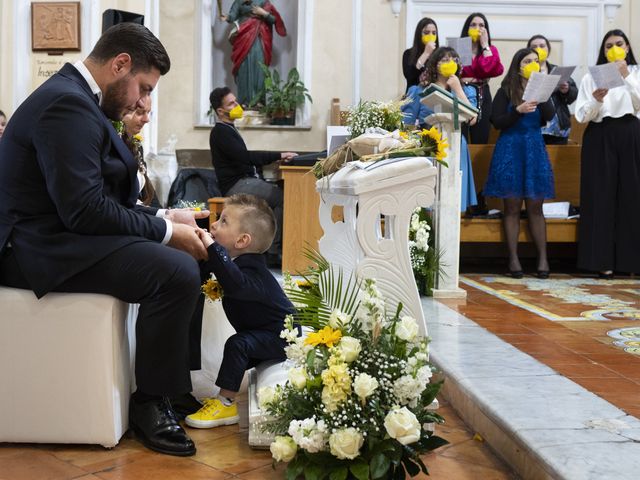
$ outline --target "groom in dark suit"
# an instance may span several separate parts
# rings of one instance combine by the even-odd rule
[[[145,27],[129,22],[112,27],[104,33],[86,60],[66,65],[26,99],[13,115],[0,142],[0,284],[33,290],[39,298],[51,291],[102,293],[140,305],[136,328],[136,374],[137,388],[130,402],[130,424],[142,442],[151,449],[172,455],[193,455],[196,447],[177,421],[170,399],[182,397],[191,390],[188,340],[191,318],[199,293],[200,280],[197,260],[206,258],[207,254],[196,232],[195,218],[205,218],[209,212],[163,211],[135,205],[139,191],[134,158],[113,128],[110,120],[120,120],[124,113],[143,106],[143,101],[170,67],[170,60],[161,42]]]

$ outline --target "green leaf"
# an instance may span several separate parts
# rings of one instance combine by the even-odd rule
[[[363,460],[355,460],[349,468],[350,472],[359,480],[369,480],[369,465]]]
[[[343,480],[347,479],[348,471],[347,467],[340,467],[337,469],[330,472],[329,479],[332,480]]]
[[[435,435],[433,435],[424,439],[419,442],[420,447],[426,451],[434,450],[449,443],[447,440],[442,438]]]
[[[406,470],[409,475],[414,476],[418,475],[420,472],[420,467],[415,463],[407,456],[405,455],[402,459],[402,463],[403,463]]]
[[[389,458],[382,453],[373,456],[369,464],[371,476],[374,479],[380,478],[384,476],[387,472],[391,466],[391,462]]]
[[[286,476],[287,480],[296,480],[299,475],[302,474],[304,468],[305,462],[304,458],[300,456],[296,456],[287,466],[286,471]]]
[[[309,463],[304,469],[305,480],[320,480],[324,475],[324,470],[323,466],[317,464]]]

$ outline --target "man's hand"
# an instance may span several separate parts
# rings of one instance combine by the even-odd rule
[[[569,90],[569,83],[567,82],[563,82],[559,85],[558,89],[561,93],[566,94]]]
[[[602,103],[604,98],[607,94],[608,93],[608,89],[599,88],[595,90],[594,90],[592,94],[595,100],[598,102]]]
[[[183,224],[188,225],[192,227],[198,228],[195,220],[198,219],[209,218],[210,212],[206,210],[197,211],[191,208],[186,208],[182,209],[173,209],[167,210],[166,217],[167,218],[172,221],[173,224]]]
[[[294,157],[298,155],[297,153],[291,152],[282,152],[281,155],[281,160],[285,163],[289,163]]]
[[[174,223],[173,228],[172,235],[168,243],[169,246],[183,251],[191,255],[197,260],[204,260],[208,259],[207,251],[198,233],[201,229],[189,226],[179,223]]]

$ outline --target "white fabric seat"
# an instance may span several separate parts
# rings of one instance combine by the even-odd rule
[[[128,304],[109,296],[96,294],[51,293],[38,300],[32,291],[0,287],[0,427],[0,442],[70,443],[99,444],[109,448],[116,445],[128,427],[128,408],[131,380],[129,345],[126,329]]]

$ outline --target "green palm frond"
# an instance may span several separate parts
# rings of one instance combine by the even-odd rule
[[[359,305],[358,299],[361,288],[361,282],[351,274],[345,282],[343,269],[336,269],[316,250],[307,246],[302,253],[313,265],[300,275],[310,286],[301,290],[291,289],[285,289],[287,295],[298,307],[295,317],[297,322],[304,326],[308,326],[317,330],[326,325],[333,310],[338,309],[342,312],[353,316]]]

